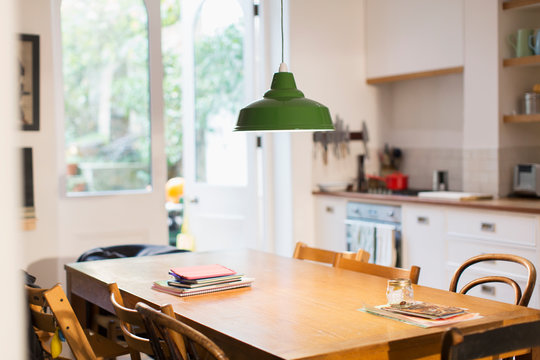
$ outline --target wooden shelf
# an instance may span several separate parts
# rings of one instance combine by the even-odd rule
[[[538,5],[540,6],[540,0],[511,0],[503,2],[502,7],[503,5],[503,10],[507,10],[520,8]]]
[[[503,116],[503,122],[506,123],[527,123],[540,122],[540,114],[524,114],[520,115],[507,115]]]
[[[447,68],[420,72],[410,73],[390,76],[373,78],[369,78],[366,80],[367,84],[373,85],[378,84],[394,82],[406,80],[418,79],[422,78],[438,76],[457,73],[463,73],[463,65],[458,67]]]
[[[535,56],[530,56],[513,58],[503,59],[503,66],[505,67],[520,66],[540,66],[540,55],[533,55]]]

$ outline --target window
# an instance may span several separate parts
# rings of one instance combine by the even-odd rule
[[[194,97],[196,181],[213,185],[245,186],[247,182],[247,154],[245,134],[233,132],[239,110],[246,104],[246,94],[244,52],[245,29],[243,11],[237,0],[206,0],[202,4],[196,16],[193,38],[194,54],[194,80],[195,84]]]
[[[183,157],[182,116],[182,83],[181,85],[182,73],[181,58],[182,52],[181,35],[180,0],[161,0],[161,37],[162,41],[163,85],[165,133],[167,165],[168,178],[181,177],[183,165],[182,161]]]
[[[61,22],[63,62],[65,140],[65,158],[67,166],[67,194],[136,190],[149,190],[151,186],[150,117],[149,112],[148,25],[147,13],[143,0],[63,0],[61,7]]]

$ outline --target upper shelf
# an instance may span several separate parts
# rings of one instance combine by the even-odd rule
[[[503,118],[503,122],[506,123],[533,123],[540,122],[540,114],[519,114],[515,115],[504,115]]]
[[[408,80],[430,77],[438,76],[456,73],[463,73],[463,66],[457,66],[459,67],[446,68],[419,72],[402,74],[382,77],[368,78],[366,80],[367,84],[371,84],[372,85],[386,83]]]
[[[507,10],[520,8],[538,5],[540,6],[540,0],[511,0],[503,2],[502,7],[503,5],[503,10]]]
[[[503,60],[503,66],[505,67],[518,66],[536,66],[540,65],[540,55],[533,55],[535,56],[531,56],[512,58],[508,58]]]

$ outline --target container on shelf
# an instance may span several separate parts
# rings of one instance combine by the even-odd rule
[[[524,94],[523,105],[523,113],[526,114],[535,114],[540,113],[540,94],[533,92],[528,92]]]

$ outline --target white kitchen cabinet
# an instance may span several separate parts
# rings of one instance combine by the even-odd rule
[[[540,258],[538,248],[540,221],[540,217],[535,215],[494,211],[462,210],[446,210],[447,230],[445,236],[447,243],[447,281],[449,282],[458,266],[471,257],[486,253],[503,253],[517,255],[529,259],[540,270]],[[526,271],[523,267],[517,264],[498,261],[500,262],[483,262],[472,266],[465,271],[458,285],[458,290],[471,280],[475,278],[491,275],[507,276],[515,280],[523,288],[527,280]],[[486,284],[477,287],[467,294],[505,302],[513,302],[513,290],[505,284]],[[529,307],[540,308],[539,290],[535,290],[529,303]]]
[[[459,67],[463,66],[463,0],[410,0],[406,1],[396,0],[366,0],[366,40],[367,74],[368,79],[373,78],[387,77],[395,75],[422,72]]]
[[[346,251],[346,231],[345,227],[346,211],[346,206],[347,200],[344,198],[324,196],[315,196],[315,246],[326,249],[337,251]]]
[[[433,206],[403,204],[402,209],[402,232],[403,264],[405,268],[415,265],[421,267],[419,283],[421,285],[448,290],[448,283],[446,279],[445,257],[446,249],[444,237],[445,217],[444,208]]]

